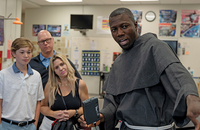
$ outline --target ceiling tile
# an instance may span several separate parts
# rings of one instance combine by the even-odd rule
[[[49,2],[45,0],[30,0],[31,2],[41,5],[48,5],[46,6],[51,5],[83,5],[87,3],[83,2]]]
[[[103,5],[104,3],[100,0],[82,0],[88,5],[94,5],[92,4],[97,5]]]
[[[181,0],[160,0],[160,3],[163,4],[180,4],[181,2]]]
[[[119,0],[100,0],[101,2],[105,4],[110,4],[108,5],[112,4],[114,5],[121,4],[123,3]]]
[[[23,7],[30,8],[37,8],[42,7],[38,4],[34,4],[30,2],[22,2],[22,7],[25,8]]]
[[[121,1],[121,3],[125,5],[126,4],[140,4],[140,2],[138,1]]]
[[[181,0],[181,4],[200,4],[200,0]]]
[[[83,2],[75,2],[71,3],[67,2],[63,3],[64,2],[55,2],[57,3],[48,2],[45,0],[22,0],[22,6],[23,10],[25,8],[36,8],[41,6],[58,5],[122,5],[139,4],[148,4],[146,5],[151,4],[200,4],[200,0],[167,0],[151,1],[152,2],[148,1],[143,2],[135,1],[126,1],[128,2],[117,0],[83,0]]]
[[[49,2],[48,2],[45,0],[25,0],[39,5],[55,5],[53,3]]]
[[[160,4],[160,1],[142,1],[139,3],[144,4]]]

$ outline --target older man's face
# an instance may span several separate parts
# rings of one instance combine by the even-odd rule
[[[49,33],[50,32],[45,31],[43,32],[38,33],[38,44],[40,48],[42,53],[49,53],[53,51],[53,48],[54,40]]]

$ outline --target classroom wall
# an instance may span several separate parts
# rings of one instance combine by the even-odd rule
[[[20,37],[21,27],[21,25],[12,24],[14,23],[12,22],[16,20],[4,20],[4,41],[3,46],[0,46],[0,50],[3,51],[3,61],[2,68],[5,68],[11,65],[12,63],[11,59],[6,59],[7,55],[7,42],[8,40],[12,40],[12,41],[16,38]],[[19,18],[19,20],[21,20],[21,16],[22,2],[21,0],[0,0],[0,15],[5,17],[6,19],[11,13],[13,14],[9,17],[12,18]]]
[[[33,41],[37,40],[36,36],[32,36],[32,24],[42,24],[61,25],[70,23],[70,14],[93,14],[93,30],[86,31],[88,35],[84,36],[78,31],[70,30],[70,35],[65,37],[65,39],[69,40],[73,43],[79,43],[78,49],[80,53],[79,55],[80,61],[81,66],[81,51],[87,47],[90,49],[89,46],[91,40],[95,40],[97,43],[97,50],[101,50],[102,55],[109,55],[107,58],[109,66],[111,66],[112,60],[112,52],[115,51],[117,52],[122,50],[115,42],[110,34],[97,34],[96,30],[97,20],[97,16],[108,16],[115,9],[122,6],[108,6],[104,5],[102,6],[44,6],[40,8],[34,9],[27,9],[25,12],[24,36],[27,37]],[[185,49],[190,53],[187,55],[183,55],[180,53],[179,57],[181,61],[186,68],[190,67],[190,69],[194,70],[194,77],[200,77],[200,70],[199,63],[200,50],[199,52],[200,44],[200,38],[181,38],[180,35],[181,11],[181,10],[186,9],[200,9],[200,4],[194,5],[122,5],[132,10],[143,10],[142,23],[142,34],[149,32],[152,32],[158,35],[159,14],[159,10],[164,9],[170,9],[177,10],[177,19],[176,24],[177,28],[176,32],[177,32],[175,37],[158,37],[159,39],[166,40],[171,39],[178,40]],[[99,93],[99,76],[82,76],[88,87],[89,93],[95,94]],[[145,17],[144,17],[147,11],[153,11],[156,13],[156,17],[155,21],[151,22],[146,21]],[[75,46],[70,47],[70,60],[74,61],[73,51]],[[102,69],[102,63],[105,57],[101,56],[101,71]],[[55,37],[55,41],[60,38]]]

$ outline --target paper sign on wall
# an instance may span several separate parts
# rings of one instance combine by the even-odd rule
[[[2,68],[2,51],[0,51],[0,71]]]

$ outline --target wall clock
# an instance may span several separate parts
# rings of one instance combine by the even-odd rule
[[[145,15],[146,20],[150,22],[154,21],[156,17],[156,14],[152,11],[148,11]]]

